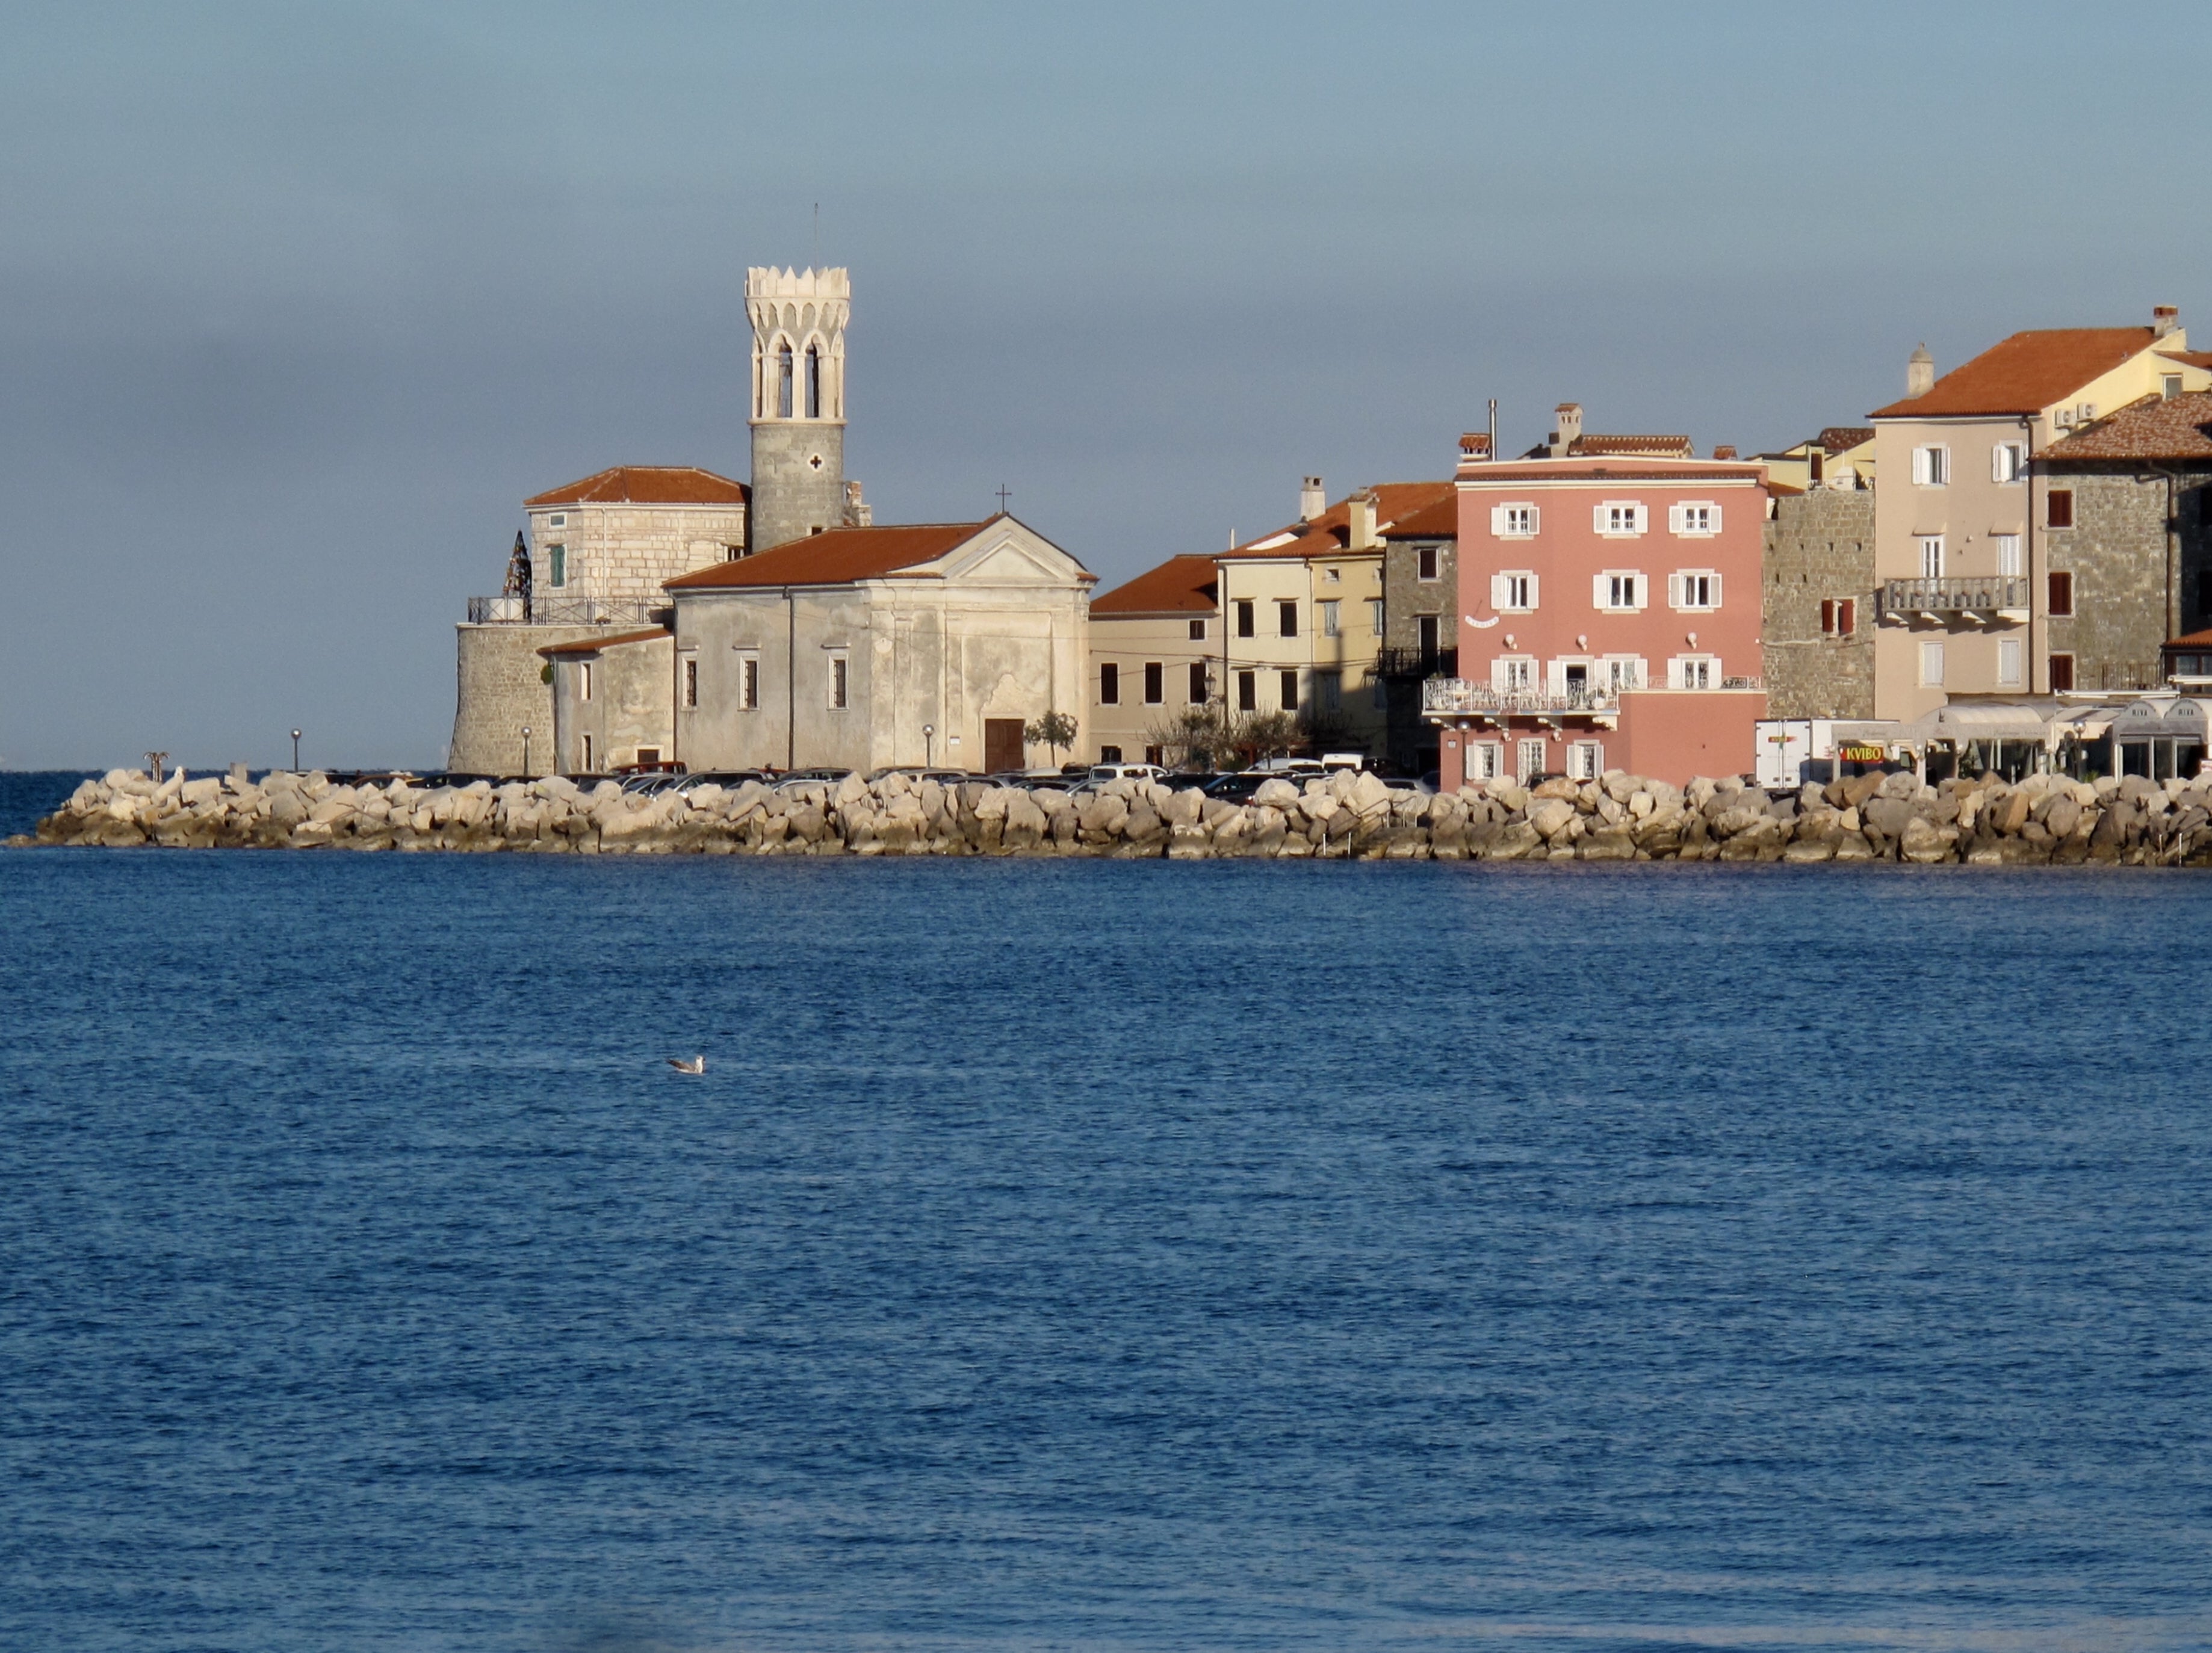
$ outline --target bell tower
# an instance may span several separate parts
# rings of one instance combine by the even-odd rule
[[[805,270],[751,268],[747,270],[745,303],[753,337],[750,428],[751,500],[748,519],[748,550],[755,553],[845,524],[848,513],[843,469],[845,335],[850,305],[848,270],[842,268]]]

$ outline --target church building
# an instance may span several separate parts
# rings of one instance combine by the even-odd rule
[[[459,692],[451,766],[480,772],[592,772],[664,762],[702,768],[929,764],[978,770],[1018,767],[1030,760],[1021,730],[1048,711],[1085,721],[1090,574],[1075,558],[1006,514],[963,524],[877,527],[843,465],[848,271],[749,269],[744,303],[750,330],[750,483],[691,468],[623,466],[532,498],[501,596],[473,599],[459,638]]]

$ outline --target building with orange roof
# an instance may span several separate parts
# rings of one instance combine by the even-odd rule
[[[2067,329],[2017,332],[1940,378],[1924,346],[1908,361],[1906,396],[1869,415],[1876,433],[1875,712],[1881,718],[1912,722],[1958,699],[2006,699],[2066,691],[2080,678],[2076,652],[2055,645],[2051,596],[2065,585],[2053,560],[2054,531],[2063,534],[2073,498],[2032,462],[2076,432],[2142,398],[2177,397],[2212,390],[2212,366],[2189,348],[2176,311],[2160,306],[2150,326]],[[2142,668],[2154,671],[2157,643],[2171,632],[2148,638]]]
[[[1181,554],[1092,599],[1090,607],[1090,742],[1082,754],[1102,762],[1164,761],[1169,755],[1176,720],[1218,704],[1220,631],[1218,565],[1212,555]]]

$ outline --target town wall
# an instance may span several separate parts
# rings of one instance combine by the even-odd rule
[[[592,635],[593,627],[461,624],[457,627],[457,713],[447,756],[447,767],[463,772],[506,776],[551,773],[555,766],[553,697],[544,675],[546,663],[537,650]],[[523,728],[532,730],[526,769]]]
[[[1875,512],[1874,489],[1821,489],[1798,495],[1778,495],[1765,531],[1762,636],[1767,699],[1775,718],[1872,718],[1875,715],[1874,657]],[[1852,600],[1856,628],[1849,637],[1822,633],[1821,602]]]

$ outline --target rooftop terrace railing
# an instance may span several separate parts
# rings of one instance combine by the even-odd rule
[[[666,601],[627,600],[612,601],[580,597],[544,598],[503,596],[470,597],[466,605],[469,625],[596,626],[646,627],[665,623],[671,609]]]

